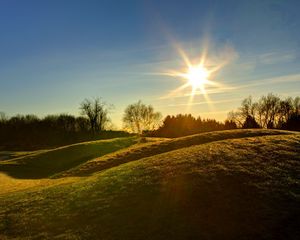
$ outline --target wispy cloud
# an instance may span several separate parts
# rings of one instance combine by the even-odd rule
[[[257,79],[253,81],[250,83],[232,87],[232,90],[237,90],[243,88],[255,87],[259,86],[272,84],[277,83],[285,83],[296,82],[300,81],[300,74],[290,74],[286,75],[283,75],[283,76],[260,79]]]
[[[284,63],[292,61],[296,59],[296,55],[295,52],[271,52],[263,54],[258,57],[258,61],[263,64],[275,64]]]
[[[188,102],[182,103],[173,104],[163,105],[166,107],[172,107],[187,106],[202,105],[206,105],[209,103],[206,101],[201,101],[197,102],[187,103]],[[233,102],[237,102],[242,100],[244,98],[233,98],[235,99],[220,100],[214,101],[210,101],[209,104],[227,103]]]
[[[276,65],[283,65],[297,60],[299,50],[297,49],[291,49],[293,50],[280,51],[276,50],[253,55],[252,54],[248,55],[243,55],[243,54],[239,57],[239,61],[236,62],[233,66],[237,71],[242,72],[252,72],[257,68],[262,68],[267,66]]]

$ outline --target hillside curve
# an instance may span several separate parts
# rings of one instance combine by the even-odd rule
[[[76,182],[44,188],[37,188],[0,197],[0,236],[4,239],[102,239],[107,240],[120,239],[129,240],[146,239],[153,240],[172,239],[176,240],[183,239],[299,239],[300,204],[300,134],[282,134],[256,137],[229,139],[186,147],[122,164],[96,173],[89,177],[79,178]]]
[[[277,135],[298,134],[295,132],[278,130],[256,129],[240,129],[238,130],[217,131],[204,133],[173,139],[151,142],[148,144],[133,146],[127,149],[123,149],[86,162],[80,165],[59,174],[52,176],[55,178],[77,176],[87,176],[96,172],[111,168],[128,162],[155,155],[191,146],[229,139],[233,139],[251,137],[256,137],[270,135]]]

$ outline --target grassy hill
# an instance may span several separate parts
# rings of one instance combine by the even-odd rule
[[[203,144],[211,142],[218,141],[226,139],[233,139],[249,137],[256,137],[268,135],[277,135],[292,134],[288,131],[272,130],[257,130],[249,129],[247,130],[238,130],[218,131],[199,134],[173,139],[158,138],[156,141],[151,141],[147,144],[137,145],[132,146],[130,149],[122,149],[111,154],[105,155],[82,164],[69,170],[56,175],[53,177],[80,176],[86,176],[91,174],[95,172],[101,171],[124,163],[159,154],[195,145]]]
[[[5,172],[9,175],[15,178],[32,179],[51,177],[50,176],[69,169],[92,159],[130,146],[137,143],[138,139],[135,137],[129,137],[127,138],[118,138],[107,140],[101,140],[69,145],[64,147],[60,147],[52,150],[48,150],[32,152],[24,156],[19,157],[4,161],[0,161],[0,171]]]
[[[20,180],[15,181],[42,181],[33,188],[20,189],[15,192],[0,193],[0,239],[210,239],[299,239],[300,205],[300,135],[291,132],[256,130],[238,130],[202,134],[171,140],[161,140],[128,147],[81,163],[63,172],[57,170],[56,179]],[[25,166],[33,163],[28,160],[24,161]]]

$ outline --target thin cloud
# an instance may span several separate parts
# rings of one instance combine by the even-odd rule
[[[259,56],[259,62],[263,64],[277,64],[281,63],[290,62],[296,59],[296,54],[293,52],[287,52],[283,53],[275,52],[271,52],[269,53],[263,54]]]
[[[290,75],[285,75],[277,77],[261,79],[258,79],[248,84],[246,84],[238,86],[233,87],[234,90],[237,90],[243,88],[253,87],[265,85],[277,83],[282,83],[295,82],[300,81],[300,74],[288,74]]]
[[[184,102],[186,103],[171,104],[160,106],[161,107],[171,107],[188,106],[201,105],[208,104],[208,103],[207,101],[201,101],[197,102],[194,102],[190,103]],[[241,101],[244,98],[235,98],[234,99],[220,100],[216,101],[212,101],[208,102],[211,104],[225,103]]]

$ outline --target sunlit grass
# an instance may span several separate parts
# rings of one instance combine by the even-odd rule
[[[287,131],[273,130],[249,130],[238,130],[218,131],[199,134],[192,135],[190,136],[172,139],[156,139],[152,142],[148,142],[144,144],[136,144],[128,148],[119,150],[110,154],[105,155],[101,157],[86,162],[76,167],[70,169],[59,174],[54,175],[53,177],[58,178],[62,177],[85,176],[117,166],[128,162],[137,160],[143,158],[152,156],[171,151],[196,145],[227,139],[232,139],[250,137],[256,137],[268,135],[281,135],[290,134],[292,133]]]
[[[9,175],[15,178],[28,179],[48,178],[57,173],[67,170],[94,158],[96,158],[120,149],[128,147],[138,142],[138,138],[134,137],[129,137],[125,138],[119,138],[107,140],[101,140],[69,145],[51,150],[43,151],[38,151],[28,155],[4,161],[0,161],[0,171],[4,172]]]
[[[299,188],[297,169],[300,160],[299,149],[300,139],[299,134],[280,135],[244,138],[219,141],[186,147],[123,164],[68,184],[61,184],[46,188],[40,187],[0,197],[0,231],[3,237],[35,239],[39,238],[84,239],[144,239],[149,236],[153,239],[240,239],[247,235],[253,238],[276,239],[297,234],[297,217],[298,201],[297,192]],[[188,141],[201,142],[199,137],[181,138],[181,142],[172,142],[178,146]],[[280,233],[274,230],[280,223]],[[218,134],[211,135],[212,141]]]
[[[22,191],[30,189],[32,190],[36,188],[41,188],[52,187],[59,184],[64,184],[73,182],[77,180],[78,180],[78,178],[74,178],[52,179],[17,179],[0,172],[0,186],[1,184],[0,191],[0,195],[3,194],[14,193],[12,192]]]

